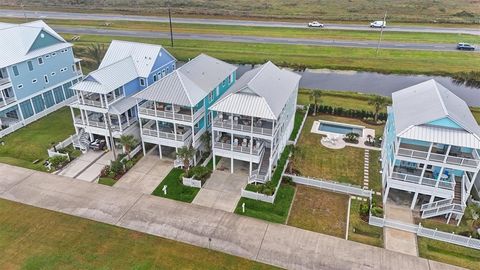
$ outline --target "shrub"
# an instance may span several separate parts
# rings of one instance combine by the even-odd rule
[[[361,136],[357,133],[351,132],[345,135],[344,141],[348,143],[356,143],[354,144],[358,143],[358,138]]]
[[[100,177],[105,177],[109,175],[111,171],[111,169],[109,165],[107,165],[103,167],[100,173]]]
[[[111,169],[110,169],[112,173],[116,176],[120,175],[124,173],[124,165],[120,160],[122,159],[119,157],[120,158],[116,160],[111,162],[111,166],[110,164]]]
[[[383,208],[375,206],[373,207],[372,207],[371,211],[372,215],[376,217],[380,217],[383,218]]]
[[[64,166],[68,163],[68,159],[66,156],[56,155],[54,156],[49,158],[49,162],[50,162],[53,168],[58,169],[62,168]]]
[[[212,172],[213,171],[209,168],[202,166],[196,166],[192,168],[185,174],[185,177],[190,178],[194,177],[195,179],[200,180],[203,182],[207,180],[210,176]]]
[[[362,203],[361,203],[359,207],[359,212],[360,216],[364,221],[368,221],[369,212],[370,208],[368,204]]]
[[[282,182],[286,184],[293,185],[294,183],[292,177],[288,176],[283,176],[282,181],[284,181]]]

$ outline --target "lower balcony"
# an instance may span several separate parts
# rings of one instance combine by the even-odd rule
[[[192,132],[191,128],[180,126],[173,127],[173,125],[156,124],[155,121],[148,121],[147,123],[142,125],[142,137],[147,142],[156,144],[165,145],[173,147],[179,147],[186,146],[190,144],[192,140]]]

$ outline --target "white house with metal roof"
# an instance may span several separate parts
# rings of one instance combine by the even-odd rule
[[[231,159],[230,171],[234,173],[234,160],[239,160],[249,164],[249,183],[258,182],[263,183],[269,180],[272,170],[285,146],[293,129],[299,83],[301,76],[293,72],[279,68],[270,62],[247,72],[236,82],[225,96],[218,101],[210,108],[213,121],[212,132],[214,167],[216,163],[215,158],[219,156]]]
[[[82,77],[82,73],[79,59],[74,58],[72,46],[46,24],[42,21],[35,21],[22,24],[12,24],[0,23],[0,138],[48,114],[71,102],[74,98],[74,94],[70,87]]]
[[[434,80],[430,80],[393,93],[393,105],[388,108],[388,118],[384,134],[385,139],[382,150],[382,156],[384,196],[385,202],[393,189],[408,192],[411,198],[411,209],[419,208],[422,213],[422,218],[426,218],[438,216],[446,216],[449,222],[452,217],[460,222],[469,196],[475,185],[480,167],[480,129],[466,103],[443,86]]]
[[[176,70],[140,92],[134,95],[138,102],[142,141],[145,152],[145,144],[152,144],[158,146],[160,159],[167,153],[172,153],[182,147],[191,145],[198,150],[203,150],[201,136],[211,127],[211,120],[209,112],[209,107],[223,95],[236,80],[236,67],[230,64],[204,54],[200,54]],[[193,161],[196,164],[202,151],[198,151]]]
[[[131,134],[140,139],[139,132],[137,106],[136,100],[133,95],[175,70],[176,66],[176,60],[163,46],[132,42],[114,40],[110,45],[98,69],[86,75],[84,79],[72,87],[76,94],[77,100],[70,105],[75,128],[77,133],[83,138],[79,141],[91,141],[105,139],[108,148],[111,148],[110,141],[125,134]]]

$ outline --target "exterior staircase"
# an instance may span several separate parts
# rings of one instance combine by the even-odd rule
[[[454,191],[454,197],[452,198],[442,200],[431,203],[423,204],[420,210],[422,213],[421,218],[423,219],[452,213],[455,214],[463,214],[465,206],[462,200],[462,181],[456,181]]]
[[[259,165],[258,169],[253,171],[252,174],[249,179],[248,183],[263,183],[267,182],[267,178],[269,166],[270,150],[271,152],[270,148],[264,148],[266,149],[262,152],[261,161]]]
[[[77,137],[73,139],[73,142],[74,146],[79,148],[84,153],[88,151],[90,144],[89,136],[85,131],[84,129],[81,129],[78,135],[75,136]]]

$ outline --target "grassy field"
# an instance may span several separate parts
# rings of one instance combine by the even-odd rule
[[[382,191],[382,183],[380,171],[381,171],[381,161],[380,163],[381,152],[379,151],[371,151],[373,150],[369,151],[369,189],[371,189],[375,191],[380,192]]]
[[[163,39],[132,37],[82,35],[80,41],[74,43],[77,56],[85,58],[85,47],[93,43],[108,43],[113,39],[128,40],[163,45],[181,61],[185,61],[194,57],[202,52],[231,63],[239,63],[256,64],[263,63],[269,60],[281,66],[317,68],[324,68],[354,70],[373,71],[387,73],[432,74],[441,75],[450,75],[458,72],[475,70],[480,60],[480,54],[467,54],[456,52],[421,51],[407,50],[381,50],[377,57],[375,49],[330,47],[299,45],[269,44],[227,42],[192,40],[175,40],[175,46],[171,49],[169,40]],[[65,39],[70,39],[72,35],[64,34]]]
[[[388,10],[388,19],[393,22],[428,22],[471,23],[480,18],[480,7],[476,1],[464,0],[451,1],[447,0],[427,0],[423,1],[407,0],[389,0],[380,2],[364,0],[348,1],[318,1],[300,0],[296,1],[280,0],[196,0],[171,1],[163,0],[153,1],[143,0],[131,1],[127,0],[77,1],[72,5],[60,0],[31,0],[24,3],[27,8],[59,9],[86,12],[116,12],[149,15],[166,15],[167,1],[175,14],[190,14],[226,17],[230,16],[239,17],[280,18],[294,18],[345,21],[373,20],[381,18],[386,10]],[[18,0],[4,0],[1,5],[19,8]]]
[[[276,198],[273,204],[268,203],[250,199],[242,197],[239,201],[235,210],[235,213],[256,218],[261,219],[272,222],[285,224],[287,219],[289,210],[294,196],[295,191],[295,187],[290,185],[285,184],[281,184],[277,192]],[[245,213],[242,212],[242,204],[245,203]]]
[[[347,40],[378,41],[379,33],[374,31],[362,31],[326,29],[291,28],[279,27],[262,27],[219,25],[195,24],[174,23],[173,27],[174,33],[227,35],[244,36],[277,37],[300,38],[304,39]],[[169,32],[169,24],[165,23],[151,22],[110,21],[70,20],[50,19],[45,20],[49,25],[56,26],[64,26],[81,27],[105,29],[129,30],[150,31]],[[408,32],[395,32],[389,31],[384,33],[382,40],[386,42],[430,43],[434,43],[455,44],[459,42],[467,42],[475,44],[480,42],[480,36],[461,34],[430,33]],[[0,19],[3,22],[20,23],[24,22],[24,18],[11,18],[5,17]]]
[[[301,125],[306,112],[306,111],[297,109],[294,120],[294,127],[291,134],[289,139],[293,141],[297,136],[297,135],[300,130]]]
[[[350,221],[349,228],[348,239],[353,241],[375,246],[383,247],[383,228],[378,227],[370,225],[368,223],[361,219],[359,210],[361,202],[357,200],[351,199],[350,217]],[[367,201],[363,203],[368,203]]]
[[[98,183],[103,185],[112,186],[118,181],[108,177],[102,177],[100,178],[99,179]]]
[[[181,169],[173,168],[169,173],[153,192],[152,195],[158,196],[185,202],[191,203],[195,197],[200,189],[186,186],[182,184],[181,179],[181,175],[185,172]],[[167,185],[167,193],[165,196],[163,190],[163,185]]]
[[[43,161],[48,158],[47,149],[51,147],[54,143],[57,143],[67,138],[71,135],[75,133],[69,108],[65,107],[57,111],[50,114],[35,122],[8,135],[1,139],[5,144],[0,146],[0,162],[32,169],[44,171]],[[31,163],[36,160],[40,160],[35,164]]]
[[[292,206],[287,224],[295,227],[343,238],[345,238],[346,230],[346,222],[348,213],[348,201],[349,199],[347,195],[339,194],[301,185],[298,185],[294,201]]]
[[[477,250],[471,249],[440,241],[433,240],[428,238],[418,237],[417,239],[418,243],[419,253],[420,256],[425,258],[450,264],[474,270],[480,270],[480,252]]]
[[[219,252],[205,249],[101,223],[8,201],[0,200],[0,264],[3,269],[275,269],[269,266]]]

